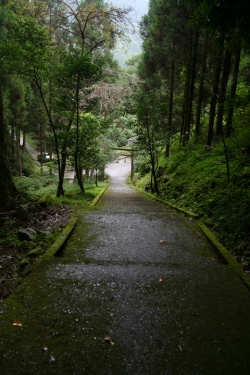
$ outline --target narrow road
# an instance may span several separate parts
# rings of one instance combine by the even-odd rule
[[[125,185],[125,176],[130,167],[129,162],[110,166],[111,186],[95,210],[81,215],[78,226],[63,252],[62,256],[52,259],[49,265],[38,274],[32,273],[27,284],[15,294],[15,298],[1,307],[0,330],[1,375],[31,374],[86,375],[92,374],[101,375],[250,375],[250,292],[226,265],[221,264],[194,222],[154,201],[147,198]],[[12,326],[13,321],[19,321],[23,326]]]

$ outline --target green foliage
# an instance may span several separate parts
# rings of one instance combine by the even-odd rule
[[[37,166],[33,158],[30,153],[25,150],[26,151],[21,151],[21,158],[22,168],[22,172],[25,176],[29,176],[34,175],[37,171]]]
[[[106,184],[104,183],[99,183],[97,188],[94,182],[86,182],[85,194],[81,193],[78,185],[77,184],[65,181],[65,195],[59,198],[55,197],[55,195],[57,188],[57,176],[53,175],[44,174],[39,176],[33,177],[15,177],[15,183],[19,191],[34,201],[38,202],[40,198],[41,199],[50,204],[54,203],[58,204],[62,203],[66,203],[72,205],[88,205],[93,199],[101,190]]]
[[[38,176],[29,178],[24,176],[15,178],[15,183],[17,186],[19,191],[24,192],[29,192],[32,194],[42,195],[42,193],[38,193],[38,191],[44,188],[52,186],[55,184],[57,180],[56,176],[42,175],[44,176]]]
[[[19,239],[18,238],[17,234],[8,234],[8,245],[14,247],[18,247],[20,244],[21,243]],[[6,233],[6,227],[5,230],[1,232],[0,233],[0,238],[3,237],[5,237]],[[0,239],[0,244],[3,243],[5,244],[6,240],[5,238],[1,240]]]
[[[37,246],[45,247],[47,248],[52,245],[58,236],[58,233],[49,233],[51,234],[45,233],[38,233],[37,235],[36,233],[35,241]],[[27,254],[30,255],[30,253]],[[37,249],[36,250],[37,252]]]
[[[73,160],[74,158],[77,146],[78,156],[78,165],[86,169],[89,169],[95,166],[96,157],[99,152],[99,145],[98,138],[101,133],[101,124],[95,116],[90,113],[85,113],[80,115],[79,120],[79,126],[78,133],[76,133],[76,129],[73,127],[70,132],[69,137],[69,146],[71,146],[69,153]]]

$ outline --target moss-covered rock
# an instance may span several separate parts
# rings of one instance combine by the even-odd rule
[[[51,195],[47,194],[45,195],[41,198],[39,199],[38,204],[39,206],[46,207],[52,204],[53,204],[53,197]]]
[[[30,262],[26,257],[22,259],[19,263],[19,267],[22,269],[26,268],[30,263]]]
[[[38,247],[32,250],[27,253],[27,256],[31,258],[35,258],[41,255],[42,255],[43,251],[41,247]]]
[[[28,251],[33,249],[36,248],[36,244],[32,241],[29,241],[26,240],[22,241],[19,245],[19,249],[22,251]]]

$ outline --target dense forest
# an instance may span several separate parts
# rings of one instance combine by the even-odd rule
[[[12,175],[30,175],[30,171],[22,165],[22,154],[26,149],[27,135],[32,135],[39,143],[41,155],[47,152],[56,156],[58,175],[57,197],[64,195],[63,187],[66,164],[70,159],[74,166],[76,177],[82,193],[84,190],[81,171],[93,168],[104,169],[106,149],[110,150],[108,130],[113,121],[110,115],[117,106],[114,102],[119,102],[123,90],[117,85],[113,85],[117,80],[119,68],[111,53],[117,40],[126,40],[126,31],[130,24],[128,17],[130,9],[118,8],[100,1],[44,1],[2,1],[1,10],[1,43],[0,47],[1,61],[1,166],[2,173],[0,206],[10,205],[16,193],[16,187]],[[20,148],[20,137],[22,141]]]
[[[141,36],[143,40],[143,51],[138,62],[138,72],[140,79],[127,103],[128,110],[136,116],[137,149],[141,150],[141,155],[138,159],[134,183],[139,186],[149,188],[163,199],[198,214],[243,265],[245,269],[249,269],[250,253],[250,219],[249,164],[250,160],[249,89],[250,3],[244,0],[236,1],[226,0],[150,0],[148,13],[141,21]]]
[[[136,158],[133,184],[183,208],[198,214],[248,271],[250,260],[250,194],[249,190],[250,164],[250,93],[249,89],[250,71],[250,2],[242,0],[150,0],[148,13],[141,20],[142,53],[127,60],[125,69],[121,69],[112,55],[117,44],[127,46],[129,33],[134,31],[130,16],[132,9],[114,6],[111,2],[87,0],[38,0],[34,1],[1,0],[0,17],[0,162],[1,169],[0,190],[0,209],[2,213],[17,209],[20,204],[30,199],[38,199],[38,190],[54,183],[53,195],[58,198],[67,196],[65,173],[68,169],[74,170],[77,188],[82,195],[86,194],[86,180],[95,172],[97,182],[104,179],[105,165],[116,157],[113,148],[134,147]],[[41,163],[35,162],[27,150],[30,144],[39,151]]]

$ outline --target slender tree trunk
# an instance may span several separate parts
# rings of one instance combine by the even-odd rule
[[[68,146],[64,143],[62,147],[61,156],[61,163],[59,168],[58,166],[59,171],[58,176],[59,174],[59,180],[58,185],[57,192],[56,196],[59,197],[64,195],[63,182],[64,184],[64,177],[66,166],[67,161],[66,158],[66,146]],[[58,152],[59,154],[59,151]]]
[[[166,145],[165,156],[166,158],[169,157],[170,151],[170,137],[174,132],[173,126],[172,123],[173,103],[174,84],[175,64],[174,60],[173,59],[171,67],[170,82],[170,89],[169,100],[168,111],[167,130],[167,140]]]
[[[154,152],[151,152],[151,165],[152,171],[153,187],[151,183],[151,186],[154,193],[155,191],[158,196],[159,194],[158,184],[157,180],[156,175],[155,163],[155,159]]]
[[[27,145],[26,138],[26,129],[24,125],[23,130],[23,146],[22,144],[23,148],[23,152],[25,152],[26,148],[26,143]]]
[[[80,107],[79,109],[80,101],[79,94],[80,80],[80,76],[78,76],[76,90],[76,141],[75,160],[75,170],[78,183],[82,193],[86,193],[85,192],[82,179],[82,168],[77,164],[79,164],[78,160],[79,148],[79,135],[80,115]]]
[[[148,120],[148,118],[146,118],[146,124],[148,143],[149,153],[150,157],[151,167],[151,186],[152,192],[156,192],[158,196],[159,195],[158,182],[157,184],[156,173],[156,167],[155,152],[155,148],[154,143],[152,139],[152,135],[150,133],[150,126]]]
[[[95,184],[97,188],[98,186],[98,168],[95,168]]]
[[[241,52],[241,48],[239,48],[236,52],[234,64],[232,81],[230,93],[230,105],[228,109],[227,116],[225,134],[226,137],[230,137],[232,129],[232,122],[234,110],[234,100],[236,93],[238,78],[239,69]]]
[[[82,179],[83,173],[83,169],[80,165],[78,168],[78,182],[80,189],[82,193],[85,193],[85,191],[83,183],[83,177]]]
[[[0,167],[1,171],[0,186],[0,209],[5,209],[12,205],[12,199],[17,192],[16,188],[13,181],[11,173],[7,154],[6,135],[5,129],[3,107],[2,87],[1,76],[0,78]]]
[[[56,197],[60,197],[64,195],[64,193],[63,184],[64,180],[61,173],[59,175],[59,179],[57,189]]]
[[[221,61],[220,52],[222,55],[223,47],[222,45],[220,51],[219,49],[218,57],[216,61],[215,71],[214,78],[212,78],[212,83],[213,91],[211,97],[210,103],[209,122],[208,127],[207,142],[207,146],[211,146],[213,138],[213,130],[216,111],[216,106],[218,93],[219,89],[219,85],[221,70]]]
[[[185,129],[185,121],[186,105],[187,89],[187,85],[185,81],[184,93],[184,97],[182,107],[182,120],[181,124],[180,139],[180,147],[182,147],[185,143],[184,139]]]
[[[197,30],[196,32],[191,34],[190,48],[189,57],[189,62],[187,67],[186,88],[185,108],[184,125],[182,137],[183,142],[182,143],[183,147],[185,144],[185,142],[189,140],[192,117],[193,102],[194,92],[194,88],[196,71],[197,53],[199,35]]]
[[[186,80],[184,94],[183,116],[183,123],[181,137],[182,135],[182,146],[184,147],[186,142],[188,139],[188,131],[189,111],[190,94],[191,74],[191,61],[190,61],[187,66]],[[192,52],[192,48],[190,51],[190,55]]]
[[[11,154],[14,159],[15,153],[15,132],[14,121],[12,118],[11,123]]]
[[[232,53],[226,47],[226,50],[224,56],[223,67],[221,80],[220,87],[218,102],[218,107],[216,125],[216,131],[215,135],[218,136],[222,134],[223,130],[223,122],[224,108],[226,93],[228,82],[230,71],[231,59]]]
[[[189,101],[188,106],[189,106],[188,110],[187,129],[187,134],[189,140],[190,135],[190,131],[192,119],[193,106],[194,90],[196,73],[197,55],[197,54],[199,35],[198,31],[196,31],[194,37],[192,52],[191,68],[190,83],[190,88]]]
[[[204,81],[205,77],[206,69],[207,53],[208,45],[208,32],[207,32],[205,37],[204,46],[203,56],[202,63],[200,80],[198,96],[196,114],[195,133],[196,140],[197,140],[200,134],[200,124],[201,112],[203,96]]]
[[[16,144],[17,154],[18,166],[19,176],[22,176],[22,165],[21,161],[20,146],[20,130],[18,126],[16,128]]]

